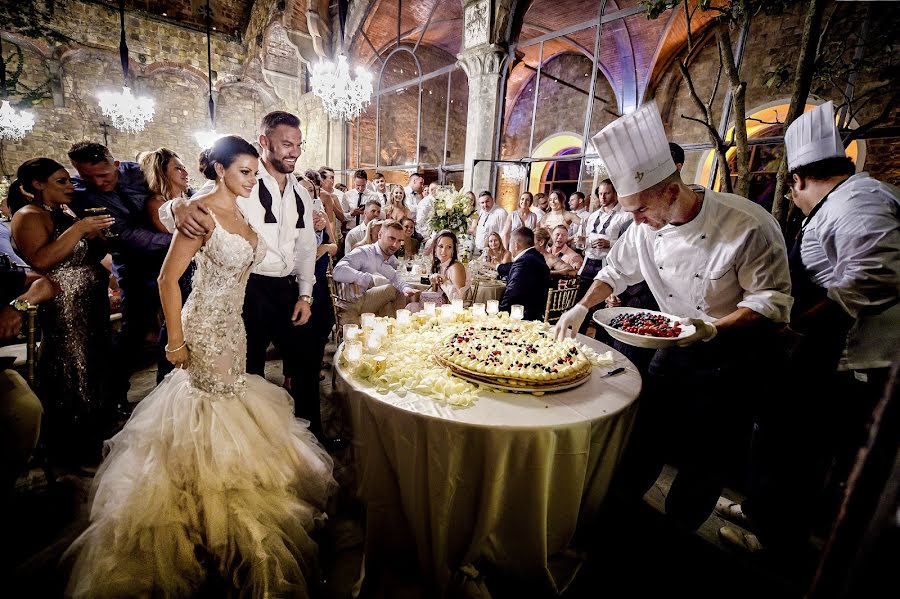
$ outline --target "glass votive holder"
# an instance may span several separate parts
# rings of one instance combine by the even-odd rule
[[[410,310],[406,309],[398,309],[396,313],[396,320],[398,325],[405,325],[410,323],[411,318],[411,314]]]
[[[436,316],[436,302],[423,302],[423,309],[424,313],[428,316]]]
[[[522,320],[524,317],[524,306],[516,304],[511,306],[510,318],[514,320]]]
[[[486,308],[484,303],[473,303],[471,307],[471,311],[474,316],[484,316],[486,313]]]
[[[372,350],[379,349],[381,345],[381,335],[375,331],[371,331],[367,337],[366,342],[366,348]]]
[[[452,309],[456,314],[462,313],[464,308],[463,299],[457,298],[458,299],[453,299],[451,303]]]
[[[343,324],[343,338],[346,342],[350,342],[358,340],[360,334],[360,330],[358,324]]]
[[[346,344],[346,359],[350,362],[357,362],[361,359],[362,353],[362,343],[358,341],[354,341]]]
[[[381,320],[375,322],[373,327],[375,332],[381,337],[387,335],[388,329],[388,325],[387,321]]]
[[[374,327],[376,317],[374,313],[363,313],[360,317],[360,324],[362,328],[370,328]]]
[[[499,300],[487,300],[486,305],[486,311],[488,315],[494,315],[498,314],[499,310]]]

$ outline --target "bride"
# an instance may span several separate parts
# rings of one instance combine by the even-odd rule
[[[192,240],[176,232],[159,276],[160,295],[169,331],[167,358],[177,367],[137,408],[121,432],[107,442],[108,453],[94,480],[89,528],[68,549],[66,558],[75,561],[66,594],[79,597],[186,596],[200,588],[208,576],[218,577],[240,596],[308,596],[317,547],[308,534],[324,519],[325,504],[334,487],[331,459],[307,428],[307,422],[294,419],[291,397],[283,389],[245,372],[246,340],[241,314],[245,287],[251,268],[265,256],[264,240],[248,224],[236,204],[237,194],[247,198],[257,183],[258,155],[254,148],[239,136],[226,136],[200,157],[202,174],[216,182],[214,190],[203,198],[217,226],[204,238]],[[193,258],[196,264],[192,293],[182,309],[178,279]]]

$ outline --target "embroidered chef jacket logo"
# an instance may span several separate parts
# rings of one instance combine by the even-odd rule
[[[634,177],[636,181],[636,182],[640,183],[644,176],[644,172],[638,171],[636,171]]]

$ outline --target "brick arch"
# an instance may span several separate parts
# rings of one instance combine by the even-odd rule
[[[204,89],[208,89],[208,81],[207,74],[192,66],[187,64],[168,61],[158,61],[140,68],[140,76],[145,77],[151,77],[159,73],[171,73],[179,75],[186,79],[194,82],[200,87]]]
[[[59,60],[60,68],[69,62],[78,61],[94,58],[109,61],[119,70],[119,76],[121,76],[121,71],[119,55],[117,50],[97,48],[81,46],[70,46],[60,53]],[[129,56],[129,72],[132,77],[138,77],[142,75],[143,66]]]
[[[52,59],[54,52],[53,48],[44,40],[36,40],[11,32],[2,31],[0,35],[4,40],[40,56],[45,60]]]

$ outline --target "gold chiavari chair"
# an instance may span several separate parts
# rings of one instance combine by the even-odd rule
[[[548,289],[547,301],[543,320],[547,323],[552,324],[556,323],[562,314],[574,306],[576,300],[578,289],[577,287],[569,287],[561,289]]]

